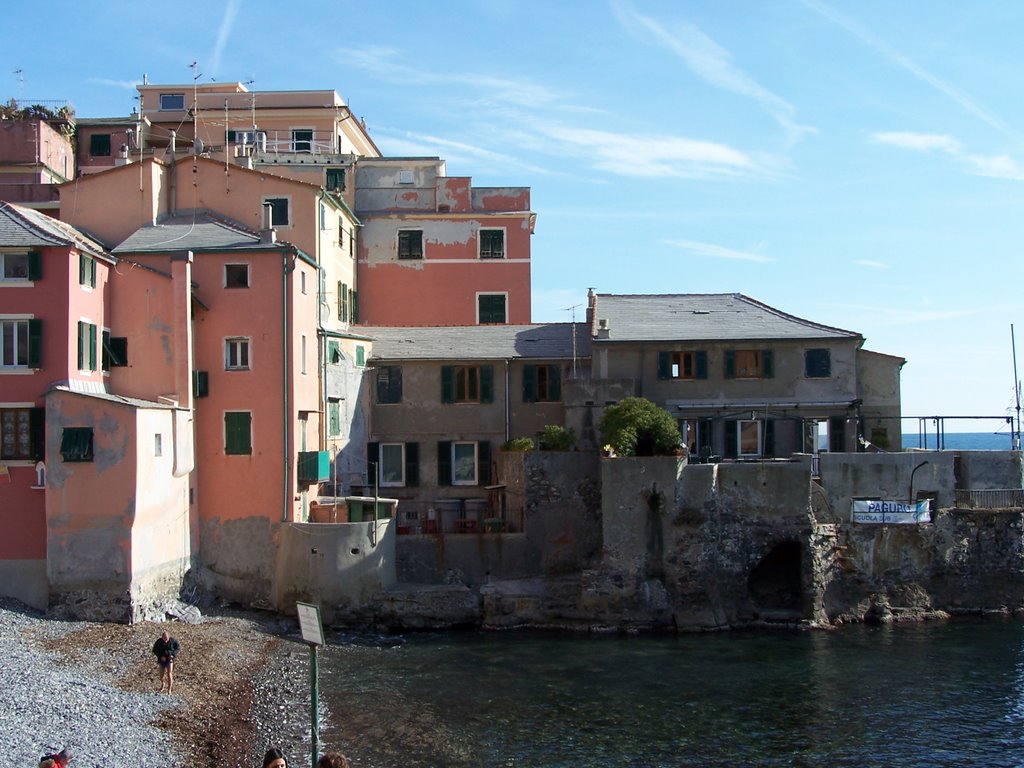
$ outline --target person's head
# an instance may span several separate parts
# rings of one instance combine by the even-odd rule
[[[72,758],[71,753],[66,748],[52,756],[56,768],[67,768]]]
[[[346,757],[339,752],[330,752],[321,756],[317,763],[317,768],[349,768],[349,763]]]
[[[263,760],[262,768],[287,768],[287,761],[282,750],[276,747],[272,747],[267,750]]]
[[[162,634],[162,641],[167,642],[170,638],[169,639],[169,634],[167,630],[164,630]]]

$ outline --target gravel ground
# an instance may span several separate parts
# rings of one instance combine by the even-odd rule
[[[35,767],[41,755],[67,747],[74,755],[72,768],[162,768],[260,765],[267,746],[281,746],[297,766],[309,762],[309,711],[308,650],[298,637],[296,621],[260,614],[224,612],[205,616],[199,624],[142,622],[133,626],[53,620],[14,601],[0,600],[0,740],[13,747],[10,765]],[[174,695],[158,694],[159,680],[151,644],[166,627],[183,646],[175,665]],[[327,716],[321,711],[321,729]]]

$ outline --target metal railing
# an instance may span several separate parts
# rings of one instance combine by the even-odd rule
[[[968,490],[956,489],[955,494],[955,503],[957,508],[964,509],[1005,509],[1024,508],[1024,489],[1002,489]]]

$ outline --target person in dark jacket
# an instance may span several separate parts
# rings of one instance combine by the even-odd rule
[[[176,639],[170,636],[168,632],[164,631],[160,638],[155,641],[151,652],[157,657],[161,685],[159,691],[163,691],[165,683],[169,695],[173,690],[173,666],[174,660],[180,649],[180,644]]]

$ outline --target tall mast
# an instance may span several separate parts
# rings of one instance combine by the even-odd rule
[[[1014,327],[1011,322],[1011,341],[1013,352],[1014,386],[1016,401],[1016,425],[1015,436],[1012,442],[1014,450],[1021,450],[1021,388],[1020,381],[1018,377],[1015,342]]]

